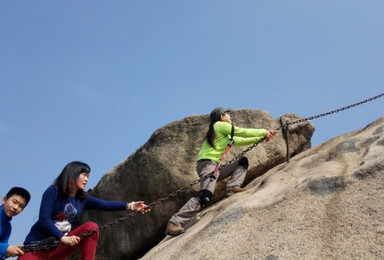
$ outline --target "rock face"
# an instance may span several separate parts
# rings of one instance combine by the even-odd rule
[[[167,236],[162,242],[147,253],[142,259],[270,259],[384,259],[384,159],[383,155],[384,143],[384,116],[361,130],[342,135],[310,149],[292,158],[290,162],[278,165],[250,183],[247,191],[234,195],[215,204],[200,213],[196,222],[183,234],[177,237]]]
[[[199,179],[195,171],[197,154],[202,144],[205,134],[208,129],[209,115],[194,115],[169,124],[154,132],[146,143],[124,161],[102,177],[96,187],[89,191],[93,196],[107,200],[130,201],[143,200],[149,204]],[[100,233],[99,248],[97,254],[106,259],[134,259],[141,255],[157,244],[165,237],[164,233],[167,222],[172,215],[179,210],[190,197],[196,195],[199,189],[198,184],[153,207],[151,213],[142,216],[138,215],[104,229]],[[280,131],[269,143],[263,143],[246,153],[250,163],[245,185],[275,166],[285,161],[286,157],[286,142]],[[232,120],[236,126],[247,128],[255,128],[276,129],[283,122],[301,119],[299,115],[287,114],[276,120],[272,119],[268,112],[257,110],[238,110],[231,112]],[[314,126],[308,121],[289,127],[289,154],[293,156],[311,147],[310,140],[314,131]],[[82,221],[93,220],[101,226],[127,216],[128,212],[112,212],[88,211],[83,214]],[[214,196],[216,202],[224,196],[225,181],[218,183]],[[225,159],[229,160],[238,155],[247,148],[233,146]],[[150,254],[149,258],[155,257]],[[232,198],[225,202],[232,201]]]

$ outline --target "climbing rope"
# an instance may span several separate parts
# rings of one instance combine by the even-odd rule
[[[294,121],[288,121],[283,124],[275,130],[285,129],[288,132],[288,126],[301,123],[311,120],[323,117],[337,113],[366,103],[377,99],[384,96],[384,92],[380,94],[375,96],[353,104],[346,106],[327,112]],[[161,198],[155,201],[148,205],[148,208],[152,208],[167,201],[195,185],[202,181],[199,179]],[[117,224],[126,220],[138,214],[138,212],[132,212],[126,216],[117,219],[102,226],[98,228],[82,234],[78,237],[83,238],[89,236],[95,233],[108,228],[113,225]],[[25,252],[33,251],[50,250],[62,245],[58,240],[54,240],[49,243],[43,245],[39,244],[31,244],[24,247],[21,249]],[[225,164],[220,166],[220,170],[227,165],[230,164],[239,159],[254,148],[266,138],[264,138],[257,143],[253,144],[243,151],[237,156],[232,159]],[[210,176],[206,176],[206,178],[210,178]]]

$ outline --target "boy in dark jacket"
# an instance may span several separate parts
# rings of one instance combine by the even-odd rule
[[[0,208],[0,259],[6,256],[18,256],[23,255],[24,252],[20,249],[23,245],[10,245],[8,242],[11,233],[12,227],[10,222],[14,216],[18,215],[26,206],[29,202],[31,196],[29,192],[23,188],[17,187],[12,187],[6,195],[2,200],[2,205]]]

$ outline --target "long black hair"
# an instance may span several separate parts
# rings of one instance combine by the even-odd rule
[[[205,138],[210,146],[214,148],[215,148],[214,141],[214,140],[216,137],[215,131],[214,130],[214,126],[213,128],[214,124],[218,121],[212,121],[212,119],[209,125],[209,128],[206,134]]]
[[[211,115],[210,119],[212,120],[209,123],[209,127],[206,135],[205,136],[205,140],[207,140],[208,144],[214,148],[215,148],[215,144],[214,143],[216,136],[215,129],[214,131],[213,125],[218,121],[220,121],[220,117],[214,117]]]
[[[62,196],[67,197],[69,196],[70,192],[69,186],[70,182],[75,183],[81,173],[85,173],[89,174],[91,170],[89,165],[85,163],[77,161],[74,161],[69,163],[65,166],[60,174],[56,179],[53,184],[54,185],[58,188]],[[74,197],[79,198],[84,198],[87,194],[83,191],[79,190]]]

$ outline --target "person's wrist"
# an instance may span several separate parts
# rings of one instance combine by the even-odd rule
[[[133,200],[131,203],[127,203],[127,208],[126,206],[127,210],[132,210],[133,212],[135,203]]]

